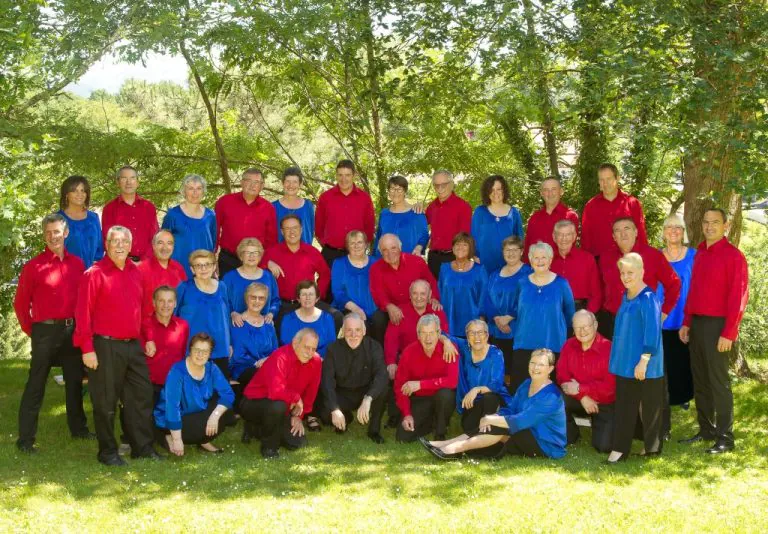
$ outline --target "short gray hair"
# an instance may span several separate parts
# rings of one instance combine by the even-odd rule
[[[163,228],[162,228],[155,233],[152,238],[151,243],[154,245],[156,241],[160,234],[164,233],[168,233],[174,240],[175,243],[175,237],[171,231],[167,229]]]
[[[344,317],[343,321],[343,325],[344,325],[350,320],[355,320],[359,321],[362,325],[364,332],[366,329],[366,325],[365,321],[359,314],[355,312],[351,312]]]
[[[465,328],[465,335],[469,332],[470,327],[477,326],[481,326],[486,334],[490,333],[489,332],[489,328],[487,322],[480,318],[470,320],[467,324]]]
[[[595,324],[597,321],[597,319],[594,313],[586,309],[582,309],[575,312],[572,319],[572,325],[574,324],[577,317],[580,316],[587,316],[591,319],[591,324]]]
[[[379,238],[378,246],[380,253],[381,251],[381,245],[385,238],[394,238],[398,245],[401,250],[402,250],[402,242],[399,237],[395,234],[391,233],[386,233]]]
[[[202,185],[203,193],[204,195],[207,191],[207,184],[205,179],[201,175],[195,174],[187,174],[182,180],[179,191],[182,197],[184,197],[186,186],[192,183],[198,183]]]
[[[44,233],[46,228],[49,224],[60,223],[64,223],[64,229],[66,230],[68,226],[68,223],[65,217],[59,213],[52,213],[45,216],[42,220],[42,229]]]
[[[119,225],[115,225],[110,227],[107,233],[105,241],[110,242],[114,234],[119,233],[126,235],[128,238],[128,240],[132,242],[133,239],[131,231],[127,227]]]
[[[425,314],[418,320],[417,327],[417,333],[420,332],[423,327],[430,325],[434,325],[439,333],[441,331],[441,327],[440,320],[437,315],[433,314]]]
[[[531,262],[535,252],[543,251],[550,261],[553,257],[553,250],[551,246],[547,243],[540,241],[530,246],[529,251],[528,257]]]
[[[554,366],[556,362],[555,354],[550,349],[544,348],[540,348],[533,351],[529,360],[529,361],[535,357],[540,356],[547,356],[547,361],[549,366]]]
[[[295,333],[292,339],[292,344],[300,343],[308,335],[310,335],[319,341],[319,335],[314,329],[309,327],[306,327],[301,329]]]
[[[425,285],[430,292],[431,292],[431,288],[430,283],[423,279],[416,279],[410,284],[409,289],[409,295],[417,285]]]
[[[575,231],[576,229],[576,225],[573,221],[566,219],[562,219],[555,223],[553,230],[553,233],[564,228],[569,226],[574,228]]]
[[[450,171],[446,169],[437,169],[432,175],[432,179],[439,175],[443,175],[447,176],[452,182],[454,179],[454,174]]]

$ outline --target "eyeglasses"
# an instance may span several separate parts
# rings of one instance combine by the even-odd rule
[[[190,350],[190,354],[194,355],[203,356],[208,356],[212,353],[210,349],[203,349],[193,348],[191,349]]]
[[[480,337],[487,336],[488,332],[484,330],[479,330],[481,331],[468,331],[467,334],[468,337]]]
[[[131,244],[131,240],[127,239],[112,239],[108,242],[114,245],[129,245]]]
[[[254,256],[263,254],[263,251],[259,250],[255,251],[244,251],[243,254],[245,256]]]
[[[589,325],[574,327],[574,331],[576,332],[585,331],[589,331],[593,329],[594,328],[594,324],[591,324]]]
[[[216,263],[199,263],[191,266],[195,269],[210,269],[214,267]]]
[[[529,367],[533,367],[538,369],[541,368],[549,367],[549,364],[547,363],[543,363],[530,361],[529,363]]]
[[[441,183],[434,183],[433,185],[436,190],[445,188],[451,185],[451,182],[443,182]]]

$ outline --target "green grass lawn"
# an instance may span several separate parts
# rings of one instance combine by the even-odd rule
[[[560,461],[507,458],[497,462],[463,461],[439,463],[417,444],[395,444],[392,430],[385,430],[386,444],[378,446],[367,440],[358,424],[344,437],[325,430],[310,436],[310,448],[291,453],[281,451],[279,461],[261,460],[258,441],[246,446],[240,443],[240,424],[216,441],[228,450],[225,455],[209,456],[192,449],[184,458],[161,462],[131,461],[127,468],[109,469],[96,463],[96,442],[70,441],[66,427],[62,388],[50,380],[38,436],[39,454],[26,456],[15,449],[17,408],[29,363],[21,359],[0,360],[0,532],[34,532],[257,531],[463,531],[688,532],[707,531],[768,532],[768,388],[753,381],[736,384],[736,432],[738,452],[720,457],[707,457],[702,446],[684,447],[672,441],[660,458],[646,461],[636,458],[616,467],[602,465],[605,457],[594,452],[583,440],[570,449],[567,457]],[[674,409],[674,438],[694,433],[693,413]],[[456,416],[451,430],[458,430]]]

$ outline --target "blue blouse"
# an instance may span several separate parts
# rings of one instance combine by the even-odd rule
[[[303,322],[295,311],[284,316],[282,319],[280,327],[280,340],[283,345],[291,343],[294,336],[297,332],[303,328],[311,328],[318,334],[319,338],[317,353],[324,359],[326,351],[329,344],[336,340],[337,335],[333,318],[328,312],[322,311],[318,320],[314,322]]]
[[[213,338],[215,344],[211,359],[229,358],[230,342],[230,312],[228,302],[228,292],[225,284],[219,280],[216,292],[212,294],[205,293],[198,289],[193,279],[179,283],[177,290],[177,303],[175,314],[188,322],[190,329],[190,340],[196,333],[205,332]]]
[[[242,327],[231,326],[231,335],[233,351],[229,364],[230,375],[234,379],[238,379],[245,370],[254,366],[256,362],[267,357],[278,348],[278,343],[274,325],[265,323],[260,328],[245,321]]]
[[[347,256],[336,260],[333,264],[331,272],[331,287],[333,294],[333,301],[332,306],[339,310],[345,310],[345,305],[350,301],[361,307],[369,319],[377,309],[374,303],[370,289],[369,278],[370,267],[374,262],[374,258],[369,258],[367,265],[361,268],[354,266]]]
[[[235,398],[234,392],[220,369],[209,360],[206,364],[203,378],[199,380],[193,377],[189,372],[186,365],[186,360],[182,360],[171,367],[154,412],[155,423],[157,427],[172,430],[182,430],[182,417],[191,414],[206,410],[209,402],[214,393],[218,394],[217,403],[231,409]]]
[[[429,233],[427,220],[424,214],[417,214],[412,210],[400,213],[394,213],[388,208],[384,208],[380,214],[373,245],[373,255],[376,259],[381,257],[378,248],[378,242],[382,235],[389,233],[397,235],[402,243],[402,251],[410,254],[417,245],[422,245],[422,254],[429,240]]]
[[[665,330],[678,330],[683,326],[684,313],[684,309],[690,287],[691,278],[693,265],[696,252],[695,248],[689,247],[685,256],[678,261],[670,262],[681,281],[681,287],[680,296],[675,306],[666,318],[662,328]],[[664,302],[664,291],[663,284],[658,284],[656,293],[659,302]]]
[[[495,324],[494,316],[510,315],[514,317],[515,300],[517,296],[516,290],[519,281],[533,272],[529,264],[523,263],[519,270],[511,276],[503,277],[500,270],[493,272],[489,278],[485,302],[483,306],[483,314],[486,318],[489,326],[489,332],[492,337],[500,339],[513,339],[515,330],[515,319],[509,322],[510,334],[502,333]]]
[[[247,308],[244,297],[247,287],[252,283],[260,283],[266,285],[269,291],[266,305],[262,311],[263,316],[271,312],[275,318],[280,308],[281,304],[277,283],[273,275],[268,269],[264,269],[260,278],[256,279],[248,279],[243,277],[236,268],[226,273],[222,279],[227,288],[229,301],[229,306],[230,310],[238,313],[243,313]]]
[[[531,282],[529,278],[525,277],[520,280],[517,287],[517,297],[515,301],[515,313],[511,314],[516,317],[513,348],[531,350],[546,348],[558,354],[567,338],[567,326],[571,323],[575,308],[574,300],[570,286],[566,279],[557,275],[551,283],[544,286],[538,286]]]
[[[69,233],[64,242],[67,251],[83,260],[86,269],[104,256],[104,244],[101,226],[98,215],[95,212],[87,211],[85,219],[79,220],[71,219],[62,209],[58,213],[66,219],[68,225]]]
[[[442,304],[449,323],[449,331],[461,337],[465,337],[465,327],[469,321],[480,317],[488,283],[488,276],[484,268],[476,263],[467,271],[459,272],[452,269],[450,261],[441,265],[439,280],[439,288]]]
[[[278,200],[273,201],[272,203],[276,211],[277,233],[278,243],[282,243],[284,238],[280,230],[282,218],[289,214],[295,214],[300,218],[302,225],[302,231],[301,240],[307,244],[312,245],[315,231],[315,209],[313,203],[304,198],[304,202],[301,207],[294,209],[287,208]]]
[[[463,413],[462,401],[468,392],[475,387],[484,386],[502,398],[504,405],[511,405],[511,397],[504,382],[504,358],[502,352],[495,345],[490,345],[485,358],[477,363],[473,362],[471,349],[467,341],[451,336],[451,340],[457,345],[460,354],[459,363],[459,373],[456,400],[458,413]],[[483,394],[479,394],[477,399],[481,399]]]
[[[481,205],[476,208],[473,214],[471,226],[471,233],[476,243],[476,254],[489,274],[498,270],[505,265],[502,252],[502,241],[507,237],[515,235],[523,239],[524,235],[522,218],[518,209],[512,206],[508,214],[502,217],[497,217],[490,212],[487,206]]]
[[[566,453],[566,419],[564,401],[558,388],[553,382],[542,388],[534,395],[529,397],[528,393],[531,381],[529,377],[518,388],[509,406],[499,409],[499,415],[503,416],[509,427],[509,435],[513,434],[525,429],[529,429],[533,435],[542,451],[549,457],[555,459],[562,458]]]
[[[646,378],[650,379],[662,377],[664,373],[662,340],[661,331],[661,306],[653,290],[646,286],[634,299],[628,299],[625,292],[615,320],[614,332],[611,351],[609,369],[614,375],[626,378],[634,378],[634,368],[639,363],[641,354],[652,354],[646,370]]]
[[[162,222],[162,228],[170,231],[174,236],[174,248],[172,257],[184,267],[189,279],[193,278],[193,274],[189,265],[189,255],[194,251],[200,249],[215,251],[217,230],[216,219],[214,211],[205,207],[202,218],[198,219],[187,216],[178,205],[169,209]]]

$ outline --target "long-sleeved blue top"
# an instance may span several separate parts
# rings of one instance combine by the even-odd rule
[[[278,229],[277,235],[278,243],[282,243],[284,238],[280,229],[280,223],[283,217],[289,214],[295,214],[300,218],[302,225],[302,230],[301,241],[312,246],[315,232],[315,209],[313,203],[304,198],[304,203],[300,208],[292,209],[286,207],[278,200],[273,201],[272,203],[276,211],[276,218]]]
[[[232,379],[238,379],[245,370],[254,366],[256,362],[267,357],[278,348],[277,336],[273,325],[266,323],[259,327],[244,321],[243,327],[231,326],[231,336],[233,352],[228,365]]]
[[[429,233],[427,220],[424,214],[417,214],[412,210],[400,213],[394,213],[388,208],[384,208],[380,214],[373,245],[373,255],[376,259],[381,257],[378,248],[378,242],[382,235],[389,233],[397,235],[402,243],[402,251],[410,254],[417,245],[422,245],[422,254],[429,240]]]
[[[185,359],[173,365],[170,370],[154,411],[155,423],[157,427],[172,430],[182,430],[182,416],[207,410],[208,403],[215,393],[219,395],[217,403],[231,409],[234,403],[235,395],[228,381],[219,368],[210,361],[206,362],[204,375],[201,380],[194,378],[188,371]]]
[[[465,327],[470,320],[478,318],[482,313],[482,307],[485,300],[488,281],[488,276],[484,268],[476,263],[472,263],[472,268],[467,271],[459,272],[452,269],[451,262],[442,263],[439,280],[439,289],[441,297],[441,303],[448,319],[449,329],[454,335],[465,337]]]
[[[359,268],[353,265],[348,256],[337,260],[333,264],[331,272],[331,287],[333,295],[333,301],[332,306],[339,310],[344,310],[347,303],[351,301],[359,306],[369,318],[377,309],[370,290],[369,275],[370,268],[375,260],[371,257],[365,267]]]
[[[216,292],[212,294],[205,293],[198,289],[193,279],[179,283],[177,290],[177,303],[175,314],[188,322],[190,329],[190,338],[200,332],[205,332],[213,338],[215,344],[211,359],[229,358],[230,342],[230,313],[228,301],[228,292],[225,284],[219,280]]]
[[[508,215],[501,217],[497,217],[490,212],[487,206],[481,205],[476,208],[473,214],[471,226],[471,233],[476,243],[476,253],[488,274],[498,270],[505,265],[502,252],[501,242],[507,237],[515,235],[523,239],[524,235],[522,218],[517,208],[511,206]]]
[[[184,267],[189,279],[193,279],[193,274],[189,265],[189,256],[194,250],[203,249],[213,252],[216,247],[216,219],[214,211],[208,208],[204,209],[203,217],[198,219],[187,216],[178,205],[169,209],[164,218],[161,227],[170,231],[174,236],[174,249],[172,257]]]
[[[567,338],[567,326],[571,323],[575,308],[573,296],[569,284],[565,278],[556,275],[555,280],[544,286],[538,286],[531,282],[528,276],[522,278],[518,283],[513,316],[516,317],[513,348],[531,350],[546,348],[554,352],[559,353]]]
[[[689,292],[693,265],[696,252],[695,248],[689,247],[684,257],[678,261],[670,263],[680,279],[681,283],[680,295],[674,308],[671,310],[663,324],[662,328],[666,330],[679,330],[683,324],[685,303]],[[659,302],[664,303],[664,289],[663,284],[658,284],[656,293]]]
[[[489,278],[485,301],[483,305],[483,314],[486,318],[489,326],[489,333],[492,337],[500,339],[513,339],[515,330],[515,319],[509,322],[510,330],[509,334],[501,332],[495,324],[494,317],[498,316],[509,315],[514,317],[515,301],[517,297],[517,286],[520,280],[532,273],[530,265],[523,263],[519,270],[511,276],[505,277],[501,275],[501,269],[492,273]]]
[[[275,318],[279,311],[281,304],[277,283],[273,275],[268,269],[264,269],[260,278],[256,279],[248,279],[243,277],[237,269],[233,269],[225,274],[222,280],[227,288],[230,310],[239,313],[243,313],[247,308],[244,297],[247,287],[252,283],[260,283],[266,285],[269,291],[266,305],[262,310],[263,316],[271,312]]]
[[[101,226],[98,215],[92,211],[87,211],[85,219],[79,220],[71,219],[62,209],[58,213],[66,219],[68,225],[69,233],[64,242],[67,251],[83,260],[86,269],[102,258],[104,254],[103,238]]]
[[[554,459],[562,458],[566,453],[566,422],[565,407],[561,392],[555,384],[551,383],[540,389],[533,397],[528,395],[531,379],[529,378],[520,385],[512,399],[511,404],[500,409],[498,413],[503,416],[508,425],[510,435],[526,429],[530,430],[534,436],[538,445],[547,456]]]
[[[650,354],[651,358],[646,368],[646,378],[650,379],[662,377],[664,372],[663,357],[664,359],[661,331],[661,309],[659,301],[653,290],[646,286],[635,298],[628,299],[625,291],[615,321],[609,367],[609,371],[615,375],[627,378],[634,378],[634,369],[639,362],[642,354]]]
[[[450,336],[451,340],[457,345],[460,354],[459,361],[459,374],[456,400],[458,413],[463,413],[462,401],[467,393],[475,387],[484,386],[490,389],[492,393],[499,395],[506,406],[510,405],[511,397],[504,382],[504,358],[500,349],[490,344],[486,356],[482,361],[475,363],[472,358],[471,348],[466,340]],[[479,394],[475,402],[482,398],[483,394]]]
[[[305,322],[300,319],[296,311],[283,316],[280,328],[280,337],[281,345],[290,344],[295,334],[302,328],[311,328],[318,334],[319,338],[317,351],[321,358],[325,357],[327,346],[331,343],[336,340],[337,336],[333,318],[328,312],[322,311],[319,318],[314,322]]]

